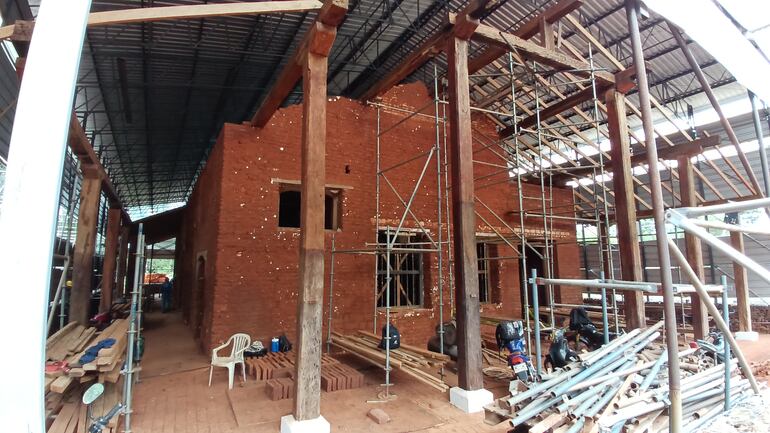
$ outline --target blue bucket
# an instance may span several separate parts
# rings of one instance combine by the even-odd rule
[[[271,341],[271,352],[279,352],[279,339],[277,338],[272,338]]]

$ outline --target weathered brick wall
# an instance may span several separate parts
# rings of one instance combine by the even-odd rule
[[[186,208],[181,229],[177,241],[176,277],[175,288],[178,294],[174,299],[177,306],[181,308],[185,322],[192,328],[203,349],[208,351],[211,346],[212,308],[215,303],[214,293],[218,276],[216,265],[220,209],[222,204],[221,199],[223,156],[223,147],[220,138],[208,158],[206,165],[200,175]]]
[[[213,304],[205,307],[211,311],[210,333],[204,332],[204,346],[212,346],[235,332],[245,332],[262,341],[284,332],[295,341],[298,268],[299,229],[278,228],[279,182],[300,180],[301,105],[280,109],[262,130],[245,125],[226,124],[220,137],[206,170],[202,175],[189,206],[184,249],[184,263],[194,263],[194,253],[205,247],[215,276],[213,280]],[[344,98],[331,98],[327,106],[326,184],[343,187],[341,230],[326,233],[324,333],[328,316],[329,270],[332,234],[337,250],[359,250],[375,240],[376,202],[376,109]],[[510,232],[509,227],[518,230],[518,191],[507,175],[498,146],[485,147],[496,134],[492,123],[481,117],[474,120],[476,154],[477,198],[496,212],[503,222],[479,205],[476,210],[494,227],[494,231],[477,218],[478,233]],[[332,329],[341,333],[373,328],[375,263],[373,255],[335,253]],[[422,84],[397,87],[385,96],[384,103],[411,109],[430,106],[422,111],[429,116],[415,116],[380,136],[381,169],[389,168],[409,158],[431,151],[436,139],[432,105]],[[425,254],[424,308],[393,309],[392,320],[401,331],[404,341],[423,346],[439,320],[439,273],[436,254]],[[521,315],[518,260],[498,260],[491,266],[494,303],[483,305],[483,314],[516,317]],[[411,207],[435,241],[438,237],[436,156],[429,163]],[[579,264],[573,223],[556,222],[553,230],[560,235],[556,267],[560,276],[578,276]],[[423,156],[386,173],[387,179],[406,202],[427,160]],[[380,227],[397,226],[405,208],[384,180],[380,184]],[[523,196],[539,198],[525,200],[525,208],[540,212],[540,186],[524,185]],[[403,113],[383,108],[380,119],[383,132],[404,118]],[[444,249],[444,319],[450,318],[447,253]],[[206,198],[206,191],[221,193],[218,216],[199,210],[213,205]],[[554,189],[554,203],[569,203],[573,200],[569,189]],[[527,221],[528,237],[536,237],[543,232],[541,219]],[[505,244],[494,246],[490,254],[508,258],[515,253]],[[581,292],[564,290],[559,295],[564,302],[578,302]],[[402,226],[413,229],[419,226],[409,215]],[[444,239],[446,231],[446,209],[442,203]],[[384,323],[384,311],[377,311],[379,327]],[[204,215],[212,220],[200,221],[197,216]],[[189,221],[199,226],[191,230]],[[210,246],[213,235],[217,247]],[[193,283],[188,277],[183,284]]]

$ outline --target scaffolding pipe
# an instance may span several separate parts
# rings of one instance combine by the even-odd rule
[[[677,353],[678,348],[675,309],[672,288],[671,260],[669,254],[664,214],[665,206],[662,193],[660,174],[657,169],[658,159],[646,67],[638,22],[638,12],[639,2],[635,0],[625,0],[625,6],[629,29],[633,55],[633,63],[636,69],[638,94],[640,103],[649,170],[650,187],[653,205],[653,212],[655,224],[655,231],[658,237],[657,244],[664,301],[664,318],[666,322],[665,333],[665,340],[668,351],[669,387],[669,394],[671,403],[669,411],[670,433],[682,433],[682,398],[680,384],[680,371]]]
[[[740,142],[735,133],[729,121],[725,115],[708,81],[699,64],[693,55],[682,35],[679,29],[673,23],[668,22],[669,29],[684,55],[690,67],[719,118],[721,124],[727,135],[734,147],[741,163],[748,176],[753,189],[755,193],[762,195],[762,190],[750,163],[745,154],[740,146]]]
[[[532,299],[534,311],[534,328],[535,326],[534,335],[535,346],[536,364],[536,372],[538,376],[541,374],[542,368],[540,333],[539,297],[537,282],[537,270],[533,268],[531,271],[531,275]]]
[[[521,287],[528,287],[526,274],[527,264],[527,259],[526,255],[527,241],[525,234],[525,223],[521,174],[521,170],[517,168],[521,166],[519,143],[519,129],[518,122],[514,122],[514,144],[517,190],[518,195],[519,217],[521,243],[520,247],[521,263],[521,267],[524,271],[521,274]],[[523,295],[525,323],[525,330],[527,342],[526,349],[527,356],[531,356],[532,333],[531,329],[529,309],[529,291],[525,289]],[[516,119],[517,107],[515,100],[516,94],[515,90],[514,71],[514,65],[512,53],[508,51],[508,63],[510,75],[510,88],[513,118]]]
[[[568,285],[599,289],[606,288],[612,289],[631,290],[655,293],[658,289],[656,283],[649,283],[630,281],[615,280],[593,279],[586,280],[582,279],[568,279],[542,278],[538,277],[537,283],[543,285]]]
[[[730,259],[755,273],[766,282],[770,283],[770,272],[765,268],[752,259],[739,252],[704,229],[693,223],[687,218],[681,215],[678,210],[669,209],[666,214],[667,220],[674,225],[683,229],[688,233],[696,236],[716,249],[727,255]],[[696,287],[698,286],[693,282]]]
[[[713,318],[715,323],[731,347],[737,358],[742,371],[750,383],[755,393],[759,394],[759,389],[750,366],[731,333],[728,324],[724,320],[696,274],[674,242],[669,239],[669,245],[676,259],[680,264],[695,287],[704,304]]]
[[[327,354],[331,353],[332,333],[333,298],[334,280],[334,266],[335,262],[334,258],[335,254],[335,232],[332,232],[331,241],[330,268],[330,272],[328,313],[327,338]],[[376,278],[376,271],[375,276]]]
[[[725,368],[724,377],[725,385],[724,408],[725,412],[729,410],[731,406],[730,395],[731,364],[730,359],[730,345],[726,343],[726,338],[723,338],[724,362]],[[730,322],[729,316],[728,295],[727,290],[722,290],[722,307],[724,320],[728,327]],[[727,278],[723,274],[721,277],[721,283],[725,288],[727,284]]]
[[[441,152],[439,112],[438,75],[438,70],[435,61],[433,65],[434,84],[434,108],[435,120],[434,124],[435,130],[435,146],[437,177],[437,241],[438,245],[437,262],[439,275],[437,285],[439,296],[439,343],[440,353],[444,355],[444,311],[443,288],[443,269],[442,207],[441,162]]]
[[[379,244],[380,218],[380,165],[380,141],[381,119],[381,109],[377,105],[376,128],[376,157],[375,188],[375,239]],[[373,333],[377,334],[378,303],[379,287],[379,255],[376,255],[374,262],[375,269],[373,291],[374,289],[373,318]]]
[[[123,394],[124,411],[125,417],[124,423],[125,427],[125,433],[131,433],[132,397],[134,378],[134,365],[135,347],[138,340],[139,317],[138,312],[138,306],[141,302],[140,293],[143,256],[145,251],[143,228],[143,223],[139,223],[137,238],[137,246],[136,250],[133,286],[131,294],[131,307],[129,319],[128,340],[126,351],[125,372],[125,380]]]
[[[757,106],[757,98],[755,94],[749,90],[748,94],[751,104],[754,129],[757,139],[760,162],[762,170],[765,196],[770,195],[770,170],[764,142],[764,136]]]
[[[680,215],[691,218],[718,213],[731,213],[754,209],[762,207],[766,207],[770,206],[770,198],[761,198],[757,199],[731,202],[716,205],[693,207],[684,207],[675,209]]]
[[[608,344],[610,340],[609,337],[609,324],[608,319],[607,300],[607,296],[606,287],[601,287],[601,308],[602,314],[603,336],[604,344]],[[600,271],[600,279],[604,281],[604,271]]]
[[[57,286],[53,300],[50,304],[50,309],[47,320],[47,329],[46,334],[50,333],[51,328],[56,310],[57,305],[59,302],[66,280],[69,267],[70,259],[67,255],[64,260],[63,268]],[[62,304],[60,309],[60,313],[64,309],[64,305]],[[67,245],[68,246],[64,247],[68,249],[69,241],[67,241]]]

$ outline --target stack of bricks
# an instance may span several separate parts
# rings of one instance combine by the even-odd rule
[[[364,386],[364,381],[363,374],[352,368],[342,363],[333,363],[322,365],[321,374],[321,386],[324,391],[329,392],[358,388]]]
[[[266,393],[273,401],[292,397],[294,392],[294,353],[270,353],[263,357],[246,359],[247,373],[258,381],[267,381]],[[321,386],[324,391],[329,392],[358,388],[364,386],[364,379],[363,374],[347,365],[340,363],[337,359],[325,354],[321,357]]]
[[[293,397],[295,384],[294,379],[287,377],[283,377],[281,378],[276,378],[268,380],[266,386],[266,392],[269,398],[274,401]]]

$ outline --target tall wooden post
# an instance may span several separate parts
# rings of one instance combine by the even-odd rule
[[[121,230],[119,245],[119,249],[117,267],[117,272],[115,292],[121,296],[125,296],[125,280],[128,255],[128,247],[130,231],[130,226],[124,226]]]
[[[299,296],[297,320],[298,343],[297,347],[295,400],[293,416],[297,422],[320,418],[320,372],[324,279],[324,250],[325,160],[327,84],[328,54],[331,44],[323,44],[322,41],[334,40],[337,29],[315,22],[314,34],[310,36],[308,52],[303,56],[303,110],[301,168],[301,219],[299,273]]]
[[[74,247],[73,272],[73,283],[70,300],[70,318],[85,326],[88,326],[93,275],[93,265],[101,188],[101,178],[84,173],[81,189],[76,241]]]
[[[612,88],[606,92],[605,97],[607,108],[609,137],[611,144],[610,152],[612,160],[613,185],[615,196],[615,210],[621,266],[622,279],[630,281],[643,281],[643,275],[637,226],[637,222],[633,183],[633,177],[630,154],[630,146],[625,106],[625,96]],[[638,291],[623,291],[624,299],[624,311],[627,328],[632,329],[646,327],[644,302],[642,293]]]
[[[449,106],[453,220],[455,262],[456,314],[458,333],[458,379],[459,387],[468,391],[482,389],[483,385],[480,328],[479,298],[477,258],[475,239],[474,184],[469,81],[467,61],[469,40],[453,36],[448,42],[448,51]]]
[[[693,165],[689,155],[677,158],[678,165],[681,205],[684,207],[693,207],[698,205],[695,192]],[[708,333],[708,319],[706,309],[697,293],[693,293],[690,297],[691,298],[692,320],[693,330],[695,339],[704,339]],[[685,233],[686,256],[688,262],[695,272],[699,279],[703,282],[705,277],[702,250],[700,240],[695,236]]]
[[[733,268],[735,289],[737,301],[738,321],[738,331],[745,332],[752,332],[751,316],[748,287],[748,277],[746,268],[733,261]],[[730,231],[731,246],[740,253],[744,253],[744,240],[742,232]]]
[[[121,209],[117,208],[109,208],[108,213],[104,255],[102,275],[102,291],[99,312],[108,312],[112,305],[113,293],[115,286],[115,274],[118,251],[118,247],[121,219]]]

